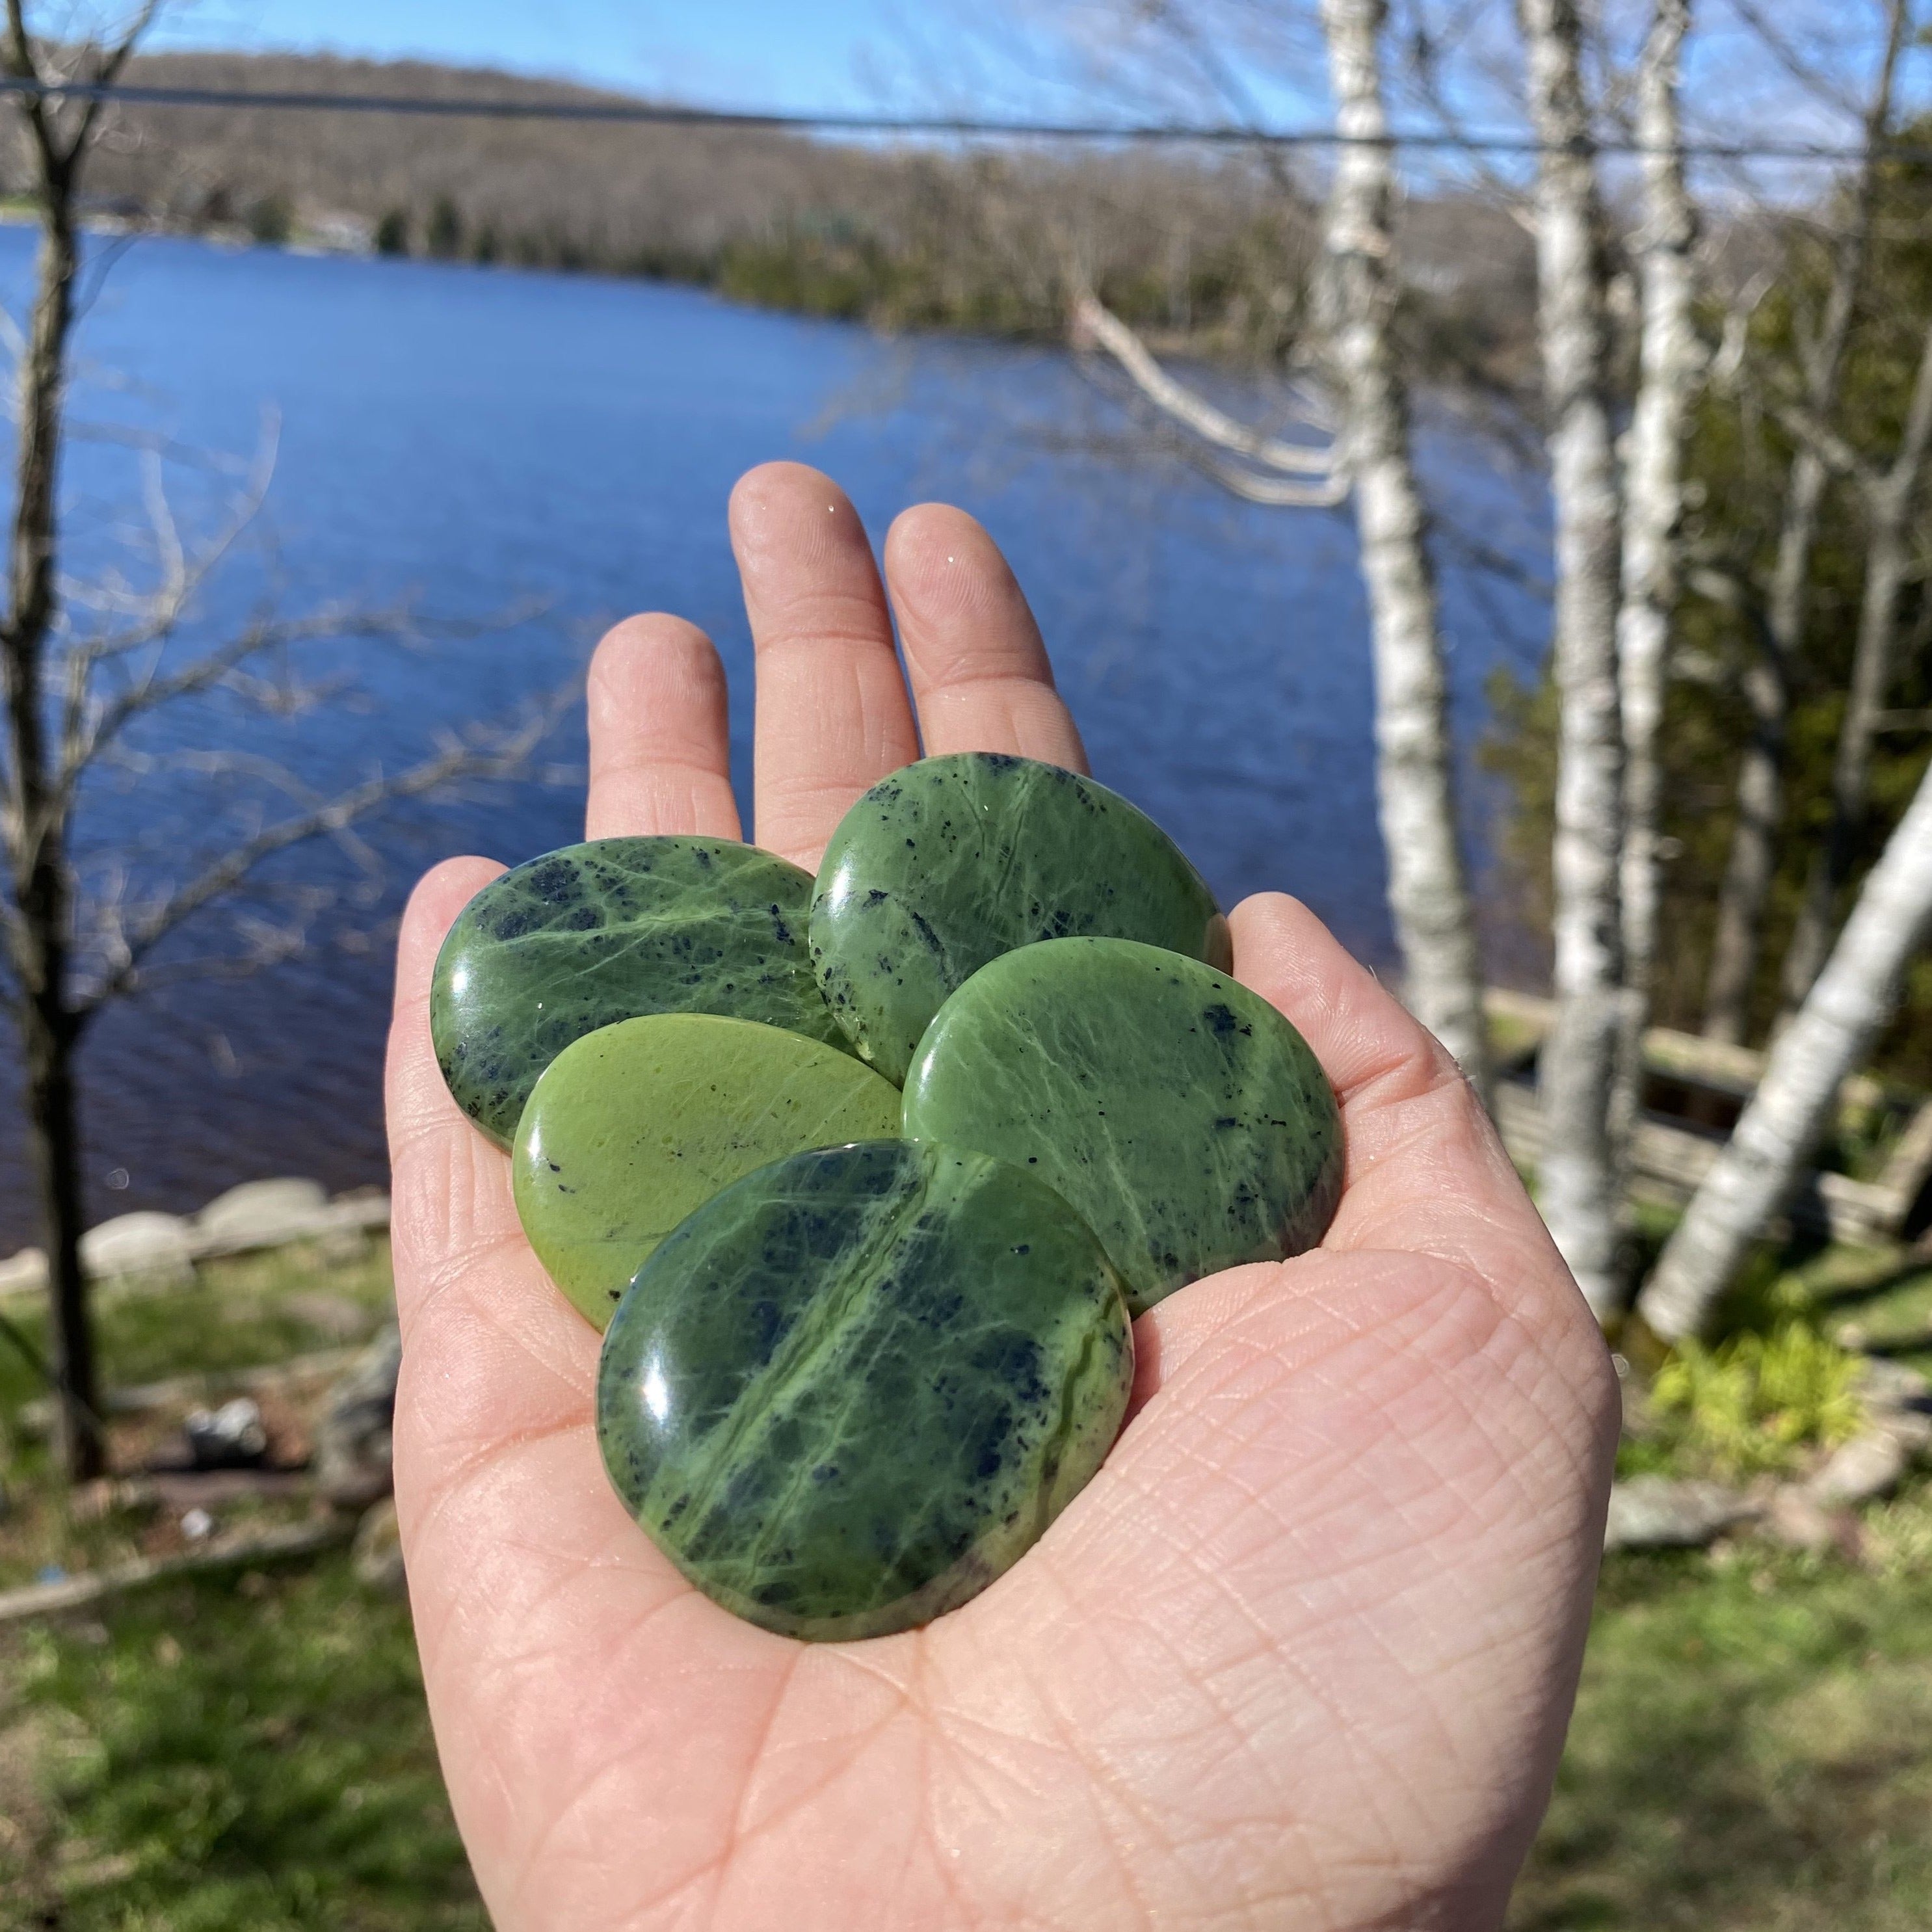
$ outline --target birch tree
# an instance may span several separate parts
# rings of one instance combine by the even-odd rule
[[[1660,783],[1658,742],[1664,711],[1670,642],[1678,592],[1678,540],[1684,507],[1684,454],[1701,358],[1694,314],[1696,220],[1686,179],[1678,93],[1682,53],[1691,21],[1690,0],[1658,0],[1639,66],[1637,134],[1642,154],[1645,223],[1638,242],[1642,314],[1639,388],[1627,444],[1617,656],[1624,760],[1623,847],[1618,868],[1625,996],[1611,1126],[1621,1167],[1625,1166],[1641,1102],[1643,1032],[1648,1022],[1657,946]]]
[[[1911,804],[1864,884],[1838,944],[1792,1022],[1774,1045],[1757,1088],[1726,1147],[1707,1174],[1638,1301],[1638,1312],[1654,1334],[1668,1342],[1698,1334],[1706,1328],[1718,1301],[1789,1195],[1833,1107],[1840,1082],[1855,1069],[1886,1019],[1906,963],[1932,922],[1932,769],[1928,769]]]
[[[1466,866],[1460,846],[1436,586],[1426,542],[1427,518],[1414,472],[1407,390],[1400,374],[1394,327],[1400,292],[1392,221],[1396,184],[1384,102],[1380,45],[1387,0],[1324,0],[1322,16],[1340,147],[1330,198],[1321,307],[1324,353],[1342,409],[1342,465],[1352,488],[1375,665],[1377,801],[1388,868],[1388,902],[1402,961],[1405,1001],[1443,1042],[1487,1101],[1490,1076],[1480,962]]]
[[[1559,706],[1556,823],[1552,846],[1555,1021],[1541,1052],[1540,1084],[1546,1122],[1539,1202],[1549,1228],[1594,1310],[1606,1314],[1618,1297],[1621,1208],[1609,1119],[1622,1024],[1623,949],[1618,878],[1622,860],[1623,752],[1617,658],[1620,580],[1619,488],[1614,435],[1603,214],[1582,70],[1583,28],[1576,0],[1517,0],[1532,121],[1540,146],[1535,198],[1540,322],[1555,529],[1554,668]]]
[[[1784,772],[1793,674],[1804,646],[1814,556],[1832,466],[1816,437],[1800,437],[1790,464],[1760,648],[1749,662],[1742,683],[1754,722],[1736,778],[1736,818],[1719,894],[1717,922],[1706,991],[1703,1030],[1709,1038],[1736,1043],[1745,1037],[1784,801]],[[1813,423],[1831,425],[1837,417],[1852,324],[1869,262],[1878,162],[1892,114],[1898,67],[1910,22],[1910,0],[1888,0],[1886,36],[1876,79],[1862,118],[1862,152],[1834,244],[1822,310],[1814,331],[1800,332],[1802,407]]]

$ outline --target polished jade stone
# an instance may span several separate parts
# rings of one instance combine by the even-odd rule
[[[1211,967],[1130,940],[1074,938],[1021,949],[987,965],[943,1007],[922,1041],[903,1095],[904,1133],[973,1148],[1027,1168],[1058,1191],[1098,1234],[1123,1280],[1136,1314],[1198,1276],[1242,1262],[1282,1258],[1312,1247],[1323,1235],[1340,1196],[1343,1138],[1336,1100],[1318,1063],[1295,1028],[1267,1002]]]
[[[806,922],[812,880],[778,857],[736,842],[681,836],[609,838],[560,849],[513,868],[478,892],[458,918],[440,952],[433,980],[430,1018],[435,1050],[448,1088],[465,1112],[498,1145],[509,1146],[524,1106],[543,1069],[570,1042],[600,1028],[642,1014],[669,1012],[714,1012],[763,1022],[842,1047],[845,1038],[818,992],[806,946]]]
[[[1232,963],[1226,925],[1209,890],[1178,848],[1146,814],[1105,787],[1058,766],[1004,755],[971,752],[926,759],[895,772],[862,796],[837,827],[820,866],[811,912],[810,946],[825,998],[863,1058],[902,1083],[923,1031],[945,1000],[987,962],[1017,946],[1074,934],[1134,938],[1226,968]]]
[[[603,1028],[568,1046],[541,1076],[523,1112],[512,1152],[512,1186],[518,1214],[536,1254],[564,1294],[598,1328],[605,1327],[622,1292],[661,1240],[689,1213],[742,1175],[798,1151],[896,1136],[898,1125],[898,1092],[846,1052],[758,1023],[709,1015],[668,1014],[640,1017]]]
[[[605,1336],[598,1380],[598,1427],[607,1469],[626,1506],[687,1578],[732,1612],[780,1634],[817,1640],[873,1637],[920,1624],[964,1602],[1018,1559],[1096,1471],[1118,1431],[1132,1376],[1132,1334],[1115,1276],[1090,1234],[1053,1194],[1027,1174],[982,1156],[928,1144],[888,1142],[800,1154],[745,1178],[700,1208],[661,1244],[622,1298]]]

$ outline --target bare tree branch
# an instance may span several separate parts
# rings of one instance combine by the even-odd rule
[[[1103,306],[1090,290],[1078,289],[1072,302],[1071,330],[1076,348],[1100,347],[1112,357],[1144,397],[1166,415],[1204,442],[1273,470],[1329,481],[1334,476],[1337,459],[1334,445],[1317,448],[1274,438],[1237,421],[1166,371],[1132,330]]]
[[[1789,470],[1768,605],[1772,661],[1745,681],[1753,710],[1753,730],[1736,776],[1736,816],[1719,892],[1717,922],[1706,988],[1703,1030],[1709,1037],[1733,1042],[1744,1039],[1774,866],[1774,839],[1784,812],[1784,767],[1792,669],[1803,646],[1809,610],[1811,566],[1832,467],[1815,440],[1801,440]],[[1833,243],[1825,306],[1816,332],[1805,330],[1795,313],[1807,412],[1820,424],[1828,423],[1838,407],[1850,330],[1869,267],[1873,216],[1883,143],[1893,115],[1900,64],[1911,24],[1910,0],[1888,0],[1887,38],[1871,94],[1863,106],[1862,155],[1849,193],[1847,221]]]
[[[493,745],[453,744],[400,773],[376,776],[311,808],[278,821],[208,862],[118,933],[114,958],[94,986],[76,995],[73,1010],[83,1024],[111,999],[136,990],[141,983],[142,962],[156,946],[196,914],[242,883],[271,857],[315,838],[342,833],[372,812],[400,800],[422,796],[461,780],[502,778],[522,770],[534,748],[554,728],[560,710],[575,695],[574,681],[522,727]]]

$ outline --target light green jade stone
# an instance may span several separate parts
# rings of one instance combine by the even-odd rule
[[[1338,1106],[1324,1071],[1295,1028],[1265,1000],[1222,973],[1179,955],[1124,940],[1068,938],[1010,952],[984,968],[942,1007],[922,1041],[904,1092],[904,1133],[973,1148],[1022,1168],[1055,1190],[1094,1231],[1126,1286],[1129,1305],[1136,1315],[1192,1280],[1238,1264],[1294,1256],[1319,1242],[1340,1198],[1344,1140]]]
[[[890,1084],[842,1051],[763,1024],[714,1016],[677,1014],[644,1016],[602,1028],[566,1047],[538,1078],[520,1120],[512,1154],[513,1191],[520,1220],[538,1259],[572,1304],[601,1330],[632,1279],[664,1236],[693,1210],[745,1174],[802,1150],[890,1137],[898,1131],[900,1096]]]
[[[810,913],[811,956],[827,1003],[862,1057],[901,1083],[924,1030],[945,1000],[986,962],[1013,948],[1077,934],[1136,939],[1225,968],[1232,963],[1227,925],[1206,884],[1167,833],[1125,798],[1084,776],[1052,764],[1002,754],[969,752],[926,758],[889,776],[856,800],[836,831],[821,862]]]

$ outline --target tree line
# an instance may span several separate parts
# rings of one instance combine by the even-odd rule
[[[710,286],[738,300],[894,328],[949,328],[1023,337],[1058,338],[1066,326],[1064,264],[1072,257],[1112,308],[1164,343],[1237,363],[1292,358],[1306,332],[1319,226],[1253,158],[1131,148],[1098,153],[1058,146],[864,146],[772,131],[129,105],[114,110],[115,136],[90,160],[88,194],[98,206],[174,229],[237,231],[278,242],[327,219],[352,217],[380,252],[513,266],[645,276]],[[1416,199],[1403,218],[1415,317],[1410,351],[1448,375],[1466,368],[1520,379],[1532,350],[1526,320],[1534,265],[1527,236],[1506,212],[1462,194]],[[418,62],[380,63],[320,56],[137,52],[127,78],[154,86],[580,103],[599,98],[584,88]],[[28,181],[17,158],[8,184],[16,192]]]

